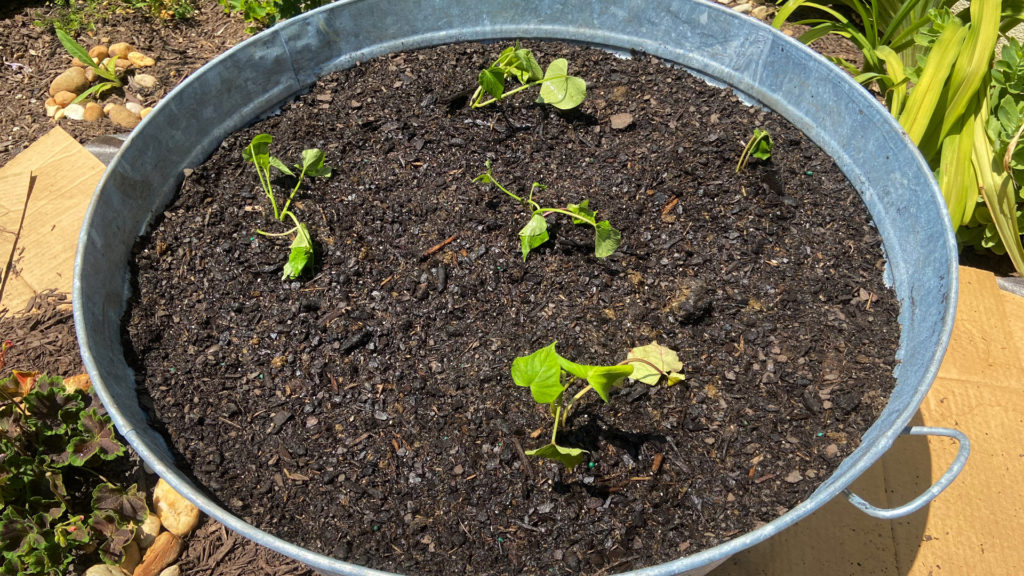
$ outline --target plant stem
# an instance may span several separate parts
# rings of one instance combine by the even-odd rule
[[[571,399],[562,414],[562,423],[563,425],[575,403],[589,391],[593,389],[593,385],[587,385]],[[654,364],[644,359],[630,357],[623,361],[618,363],[617,365],[625,365],[629,363],[642,363],[648,365],[656,371],[662,376],[667,376],[667,374]],[[575,217],[577,216],[570,214]]]
[[[566,74],[557,76],[543,78],[540,80],[534,81],[503,93],[501,97],[497,98],[492,98],[483,102],[478,101],[471,104],[471,108],[479,108],[496,102],[516,93],[551,80],[567,79],[570,75]],[[478,100],[483,97],[480,94],[480,87],[475,94],[475,96],[479,96]]]
[[[306,171],[307,166],[303,166],[303,168],[298,178],[298,182],[297,182],[288,199],[278,219],[281,221],[283,221],[285,214],[288,213],[288,209],[290,205],[292,200],[300,187]]]
[[[514,199],[521,204],[526,204],[523,198],[511,192],[502,185],[490,174],[490,179],[493,184],[506,194]],[[490,170],[487,171],[490,172]]]
[[[281,220],[278,210],[275,198],[271,187],[269,165],[268,166],[265,173],[261,169],[259,164],[256,160],[257,155],[256,154],[252,144],[250,144],[248,148],[258,175],[261,185],[270,201],[274,211],[275,219]]]
[[[596,222],[595,220],[582,215],[573,213],[567,210],[558,208],[538,208],[534,211],[536,212],[557,213],[566,215],[572,218],[581,220],[595,227],[596,227]]]
[[[587,385],[571,399],[569,403],[566,407],[563,414],[562,419],[563,425],[572,408],[579,399],[583,396],[589,391],[593,389],[593,385]]]
[[[624,365],[630,363],[640,363],[645,364],[649,366],[656,371],[662,376],[668,376],[668,374],[660,369],[660,368],[651,362],[644,359],[638,358],[634,358],[630,357],[617,364],[620,365]]]
[[[559,396],[559,403],[556,409],[553,426],[551,438],[551,444],[556,444],[556,439],[557,431],[560,419],[563,412],[562,402],[562,398]],[[562,416],[563,421],[565,416]]]

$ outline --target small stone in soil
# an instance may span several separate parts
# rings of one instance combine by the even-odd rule
[[[613,115],[609,118],[610,122],[611,128],[615,130],[622,130],[628,128],[634,121],[632,114],[628,113],[621,113]]]
[[[278,433],[286,422],[292,417],[292,413],[286,410],[282,410],[273,415],[271,421],[271,425],[267,432],[269,434],[274,434]]]
[[[794,484],[799,482],[803,480],[803,477],[798,470],[794,470],[787,475],[784,479],[787,483]]]

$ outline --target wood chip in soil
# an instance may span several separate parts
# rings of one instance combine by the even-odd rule
[[[144,404],[189,473],[229,510],[261,529],[321,553],[373,568],[416,574],[595,573],[641,568],[706,549],[772,520],[806,498],[852,450],[886,403],[894,383],[898,304],[884,284],[880,238],[860,200],[833,162],[785,120],[642,54],[626,59],[570,45],[529,43],[542,65],[564,55],[572,73],[588,80],[588,97],[580,109],[564,113],[532,103],[536,95],[518,94],[497,106],[472,111],[467,104],[478,70],[492,62],[500,46],[457,45],[384,57],[323,78],[282,112],[228,137],[205,164],[196,168],[135,250],[136,294],[125,319],[126,346]],[[630,348],[656,341],[679,351],[688,380],[671,388],[627,385],[607,405],[588,397],[559,434],[560,444],[589,450],[589,461],[571,472],[518,454],[541,444],[551,420],[508,375],[512,360],[557,340],[560,354],[583,364],[616,364]],[[267,238],[255,230],[281,232],[242,149],[262,131],[275,137],[270,152],[291,165],[305,148],[322,148],[335,175],[302,184],[293,207],[316,241],[315,270],[296,282],[280,280],[290,238]],[[490,159],[497,180],[521,195],[536,181],[547,186],[534,197],[547,207],[584,200],[623,233],[619,252],[604,260],[593,257],[593,232],[552,215],[552,239],[522,260],[517,233],[530,214],[494,188],[472,183]],[[755,127],[767,129],[776,141],[772,157],[735,174],[736,161]],[[629,125],[613,131],[608,120],[618,113],[633,117]],[[273,181],[279,196],[295,184],[284,176]]]

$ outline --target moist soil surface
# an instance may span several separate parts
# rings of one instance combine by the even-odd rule
[[[714,546],[780,515],[807,497],[853,449],[884,406],[894,383],[898,303],[884,284],[880,240],[861,201],[831,160],[784,120],[642,54],[629,59],[567,45],[530,43],[542,66],[560,56],[588,83],[588,98],[578,110],[565,113],[533,103],[536,92],[516,95],[494,107],[468,108],[477,71],[492,62],[501,47],[466,44],[384,57],[324,78],[280,113],[229,137],[204,165],[188,172],[180,194],[136,247],[136,295],[125,318],[126,347],[145,405],[189,472],[227,509],[272,534],[349,562],[403,573],[592,573],[645,567]],[[688,379],[672,387],[629,382],[606,403],[587,395],[558,433],[560,445],[588,449],[588,460],[572,471],[522,454],[547,442],[551,416],[509,377],[512,360],[557,340],[560,355],[585,364],[616,364],[634,347],[656,341],[679,352]],[[304,181],[292,207],[316,242],[315,268],[297,281],[281,281],[291,236],[266,237],[255,231],[284,232],[242,153],[253,135],[272,134],[271,154],[292,165],[305,148],[323,148],[334,176]],[[533,181],[545,185],[533,198],[551,208],[584,200],[622,232],[622,245],[606,260],[593,256],[593,230],[551,213],[551,239],[522,260],[517,234],[530,212],[494,187],[471,182],[490,159],[495,179],[517,194],[528,194]],[[774,154],[735,174],[736,161],[755,127],[767,129],[774,139]],[[280,200],[296,180],[275,173],[274,190]]]

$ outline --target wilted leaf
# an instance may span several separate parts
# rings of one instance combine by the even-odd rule
[[[493,98],[500,99],[504,92],[504,80],[505,74],[503,68],[494,66],[481,71],[478,77],[478,82],[485,92],[491,95]]]
[[[630,351],[626,360],[635,367],[632,378],[650,385],[656,385],[664,372],[667,376],[667,384],[672,385],[684,379],[684,375],[679,372],[683,367],[676,352],[655,342],[648,345],[634,348]]]
[[[613,388],[621,385],[622,381],[634,371],[633,366],[626,365],[608,366],[600,366],[580,365],[558,355],[558,361],[562,369],[576,377],[587,381],[604,401],[608,403],[610,393]]]
[[[17,381],[20,392],[19,396],[27,395],[32,389],[36,381],[40,375],[40,372],[36,371],[28,371],[12,370],[12,374]]]
[[[531,81],[536,81],[542,79],[542,71],[538,62],[529,49],[519,48],[514,50],[513,54],[517,60],[512,68],[512,71],[521,83],[525,84]]]
[[[763,160],[769,160],[773,149],[773,142],[772,138],[768,132],[760,129],[755,128],[753,134],[755,143],[750,153],[751,156]]]
[[[593,222],[596,213],[589,209],[589,199],[584,199],[580,204],[568,204],[567,208],[569,212],[580,215],[583,218],[572,218],[573,224],[581,224]]]
[[[271,166],[277,169],[283,173],[294,177],[295,173],[282,161],[278,158],[273,156],[267,156],[267,160],[268,166]]]
[[[296,279],[301,275],[304,269],[313,256],[313,245],[307,228],[305,224],[299,224],[296,228],[296,236],[290,246],[290,253],[289,258],[283,270],[282,280],[289,279]]]
[[[539,214],[533,214],[530,221],[519,233],[521,240],[521,248],[524,262],[530,251],[541,245],[549,239],[547,228],[547,222],[543,215]]]
[[[265,170],[269,168],[270,164],[269,147],[273,140],[272,136],[264,133],[254,137],[242,154],[244,160],[255,164],[259,167]]]
[[[562,447],[552,443],[537,449],[525,451],[528,456],[536,456],[553,460],[561,463],[570,471],[585,458],[584,454],[588,453],[586,450]]]
[[[332,169],[324,165],[325,156],[323,151],[319,149],[305,149],[302,153],[302,163],[295,166],[308,177],[330,177]]]
[[[617,249],[621,242],[621,232],[611,226],[610,222],[606,220],[596,224],[595,229],[595,256],[602,258],[608,257]]]

